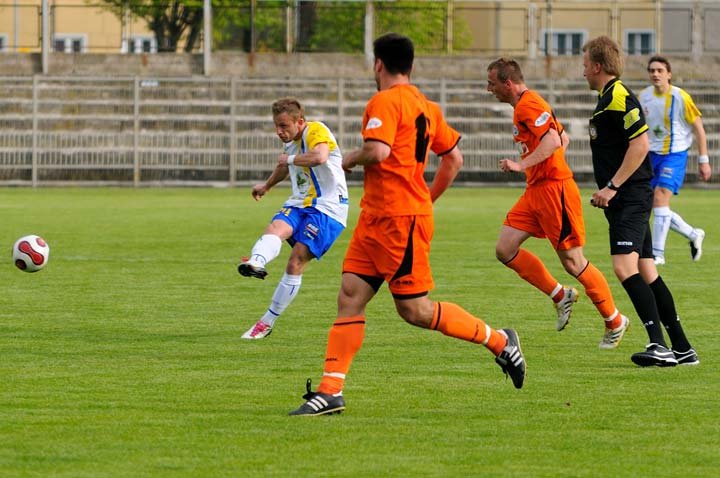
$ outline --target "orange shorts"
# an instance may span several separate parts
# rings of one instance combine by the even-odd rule
[[[504,225],[526,232],[535,237],[542,238],[547,237],[556,250],[566,250],[574,247],[583,246],[585,242],[585,228],[582,212],[581,197],[577,185],[573,179],[556,181],[547,181],[529,186],[508,213],[505,220]]]
[[[390,290],[395,297],[418,296],[426,293],[434,287],[429,261],[430,243],[435,229],[432,215],[412,216],[399,216],[381,217],[368,214],[363,211],[360,215],[344,259],[343,271],[376,278],[381,278],[388,282]]]

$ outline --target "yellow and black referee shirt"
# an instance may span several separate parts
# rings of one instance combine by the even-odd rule
[[[589,124],[590,141],[595,179],[599,188],[603,188],[619,168],[623,161],[630,141],[648,130],[643,112],[638,99],[619,79],[615,78],[608,82],[600,93],[597,105]],[[623,185],[643,181],[649,181],[652,177],[652,167],[648,157],[640,166]]]

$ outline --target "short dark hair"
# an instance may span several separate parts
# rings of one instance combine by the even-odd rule
[[[658,55],[656,55],[651,57],[648,61],[647,66],[647,67],[649,71],[650,64],[654,62],[658,62],[664,64],[668,72],[671,73],[672,71],[671,66],[669,60],[665,57]]]
[[[496,69],[497,75],[497,79],[503,82],[509,80],[513,83],[517,84],[524,83],[524,78],[519,64],[513,59],[503,57],[492,62],[487,68],[488,73],[489,72]]]
[[[283,113],[287,113],[292,118],[296,121],[304,117],[304,108],[297,99],[290,97],[284,98],[275,101],[272,105],[272,110],[273,118]]]
[[[392,74],[399,74],[408,75],[411,73],[414,59],[414,46],[412,40],[402,35],[395,33],[389,33],[376,38],[373,44],[373,50],[375,58],[381,60],[388,72]]]

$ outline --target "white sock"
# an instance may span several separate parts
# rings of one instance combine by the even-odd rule
[[[272,298],[270,307],[261,319],[261,321],[268,325],[273,326],[275,321],[290,304],[297,294],[300,288],[302,279],[302,275],[292,275],[285,273],[278,284]]]
[[[664,252],[667,236],[671,226],[671,216],[672,212],[669,207],[653,207],[653,213],[654,217],[653,224],[652,239],[653,255],[656,256],[664,257]]]
[[[252,249],[249,262],[257,266],[263,267],[274,259],[279,255],[282,245],[282,241],[279,236],[269,234],[265,234],[260,237]]]
[[[675,212],[671,212],[672,218],[671,225],[671,229],[679,233],[690,240],[694,240],[697,236],[693,227],[688,224]]]

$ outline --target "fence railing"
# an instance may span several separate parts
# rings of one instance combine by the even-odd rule
[[[43,185],[67,183],[84,184],[122,184],[138,186],[148,184],[230,184],[263,177],[273,169],[282,146],[274,131],[269,105],[279,97],[292,95],[304,104],[308,119],[324,121],[335,133],[344,151],[361,146],[361,116],[367,101],[376,90],[371,80],[313,79],[164,78],[160,79],[65,77],[37,77],[9,77],[0,79],[0,184]],[[461,145],[465,157],[464,180],[509,180],[497,170],[498,159],[518,156],[512,140],[512,109],[488,94],[482,81],[427,80],[417,83],[428,96],[442,105],[449,122],[464,136]],[[575,173],[587,176],[592,169],[586,126],[597,97],[583,82],[550,81],[531,85],[548,99],[573,140],[567,158]],[[714,83],[684,84],[703,112],[713,164],[717,171],[720,148],[720,95]],[[429,170],[435,169],[437,158],[431,158]],[[697,172],[691,160],[688,173]]]

